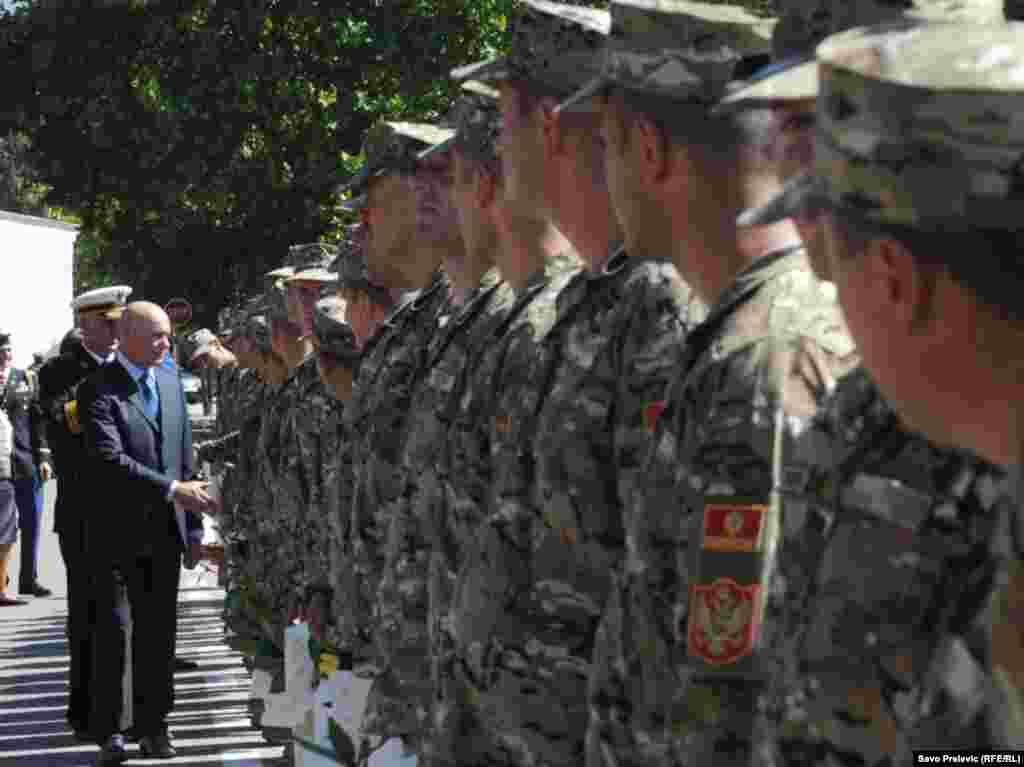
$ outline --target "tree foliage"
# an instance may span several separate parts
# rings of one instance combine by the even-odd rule
[[[334,236],[341,218],[335,189],[353,171],[363,131],[381,115],[427,120],[446,107],[454,91],[446,76],[451,67],[495,53],[503,43],[504,20],[513,0],[342,0],[238,0],[44,2],[22,3],[0,20],[0,50],[6,75],[0,134],[18,132],[38,182],[49,189],[48,205],[77,212],[88,244],[79,248],[79,289],[115,278],[133,284],[137,293],[161,302],[175,295],[187,295],[207,322],[231,295],[258,285],[260,275],[280,261],[288,245]]]
[[[499,53],[506,44],[505,23],[517,0],[35,0],[14,0],[13,9],[0,14],[0,58],[5,74],[4,98],[0,102],[0,136],[12,137],[0,147],[0,206],[31,212],[47,212],[82,225],[76,252],[76,287],[80,290],[121,281],[134,285],[136,295],[160,302],[179,295],[191,299],[199,322],[212,322],[219,306],[260,285],[261,274],[279,264],[289,244],[335,238],[344,220],[335,189],[355,170],[362,134],[378,118],[430,119],[446,109],[456,90],[447,77],[450,68]],[[577,4],[607,6],[606,0],[576,0]],[[744,0],[752,8],[769,0]]]

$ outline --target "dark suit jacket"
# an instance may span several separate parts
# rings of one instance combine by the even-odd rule
[[[88,501],[87,479],[89,475],[84,435],[71,431],[64,412],[66,404],[77,399],[77,391],[81,383],[101,366],[79,343],[70,351],[48,360],[39,370],[39,405],[57,473],[57,495],[54,517],[54,529],[59,533],[70,532],[70,526],[78,526],[90,505]]]
[[[87,447],[96,475],[86,531],[90,550],[99,553],[105,550],[116,558],[148,553],[165,546],[184,547],[176,523],[173,505],[167,498],[173,480],[184,481],[194,477],[191,429],[179,376],[163,367],[153,368],[160,399],[160,410],[156,423],[147,418],[138,385],[118,360],[103,366],[80,386],[78,394],[79,410]],[[188,512],[186,518],[189,529],[202,528],[201,518]]]
[[[15,368],[9,368],[6,384],[0,392],[0,402],[7,414],[13,428],[12,473],[15,480],[29,479],[34,476],[35,468],[41,461],[41,450],[47,449],[47,441],[36,394],[28,380],[25,371]]]

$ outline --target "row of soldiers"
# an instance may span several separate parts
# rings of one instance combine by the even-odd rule
[[[672,0],[612,0],[610,11],[525,0],[509,19],[510,53],[453,71],[466,93],[438,124],[382,121],[365,136],[363,168],[346,189],[362,220],[339,246],[296,246],[259,295],[224,321],[239,368],[221,387],[218,412],[229,462],[222,529],[231,543],[232,628],[280,641],[301,591],[310,618],[347,667],[373,681],[359,740],[342,749],[359,765],[393,737],[427,765],[884,765],[908,763],[912,750],[1021,746],[1022,652],[1016,592],[1022,536],[1006,468],[1018,462],[1014,400],[996,397],[1020,385],[1005,329],[1019,322],[1020,147],[1024,138],[1024,29],[1001,22],[989,3],[934,4],[800,4],[775,27],[739,7]],[[200,350],[217,366],[228,360],[211,335]]]

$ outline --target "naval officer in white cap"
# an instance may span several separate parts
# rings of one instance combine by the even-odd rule
[[[86,481],[88,475],[86,452],[77,410],[77,390],[80,384],[103,364],[113,358],[118,342],[118,323],[132,287],[115,286],[88,291],[76,297],[71,304],[81,336],[81,344],[72,344],[68,350],[46,362],[39,371],[40,402],[57,472],[57,497],[55,511],[55,527],[67,572],[68,618],[67,628],[70,651],[70,696],[67,718],[76,736],[86,740],[89,732],[88,716],[91,694],[89,687],[92,649],[93,596],[88,587],[89,564],[85,554],[84,525],[88,509]]]

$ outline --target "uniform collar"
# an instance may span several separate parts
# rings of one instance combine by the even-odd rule
[[[93,352],[82,343],[81,349],[87,354],[99,365],[103,365],[112,361],[116,358],[117,354],[116,352],[112,352],[105,358]]]

